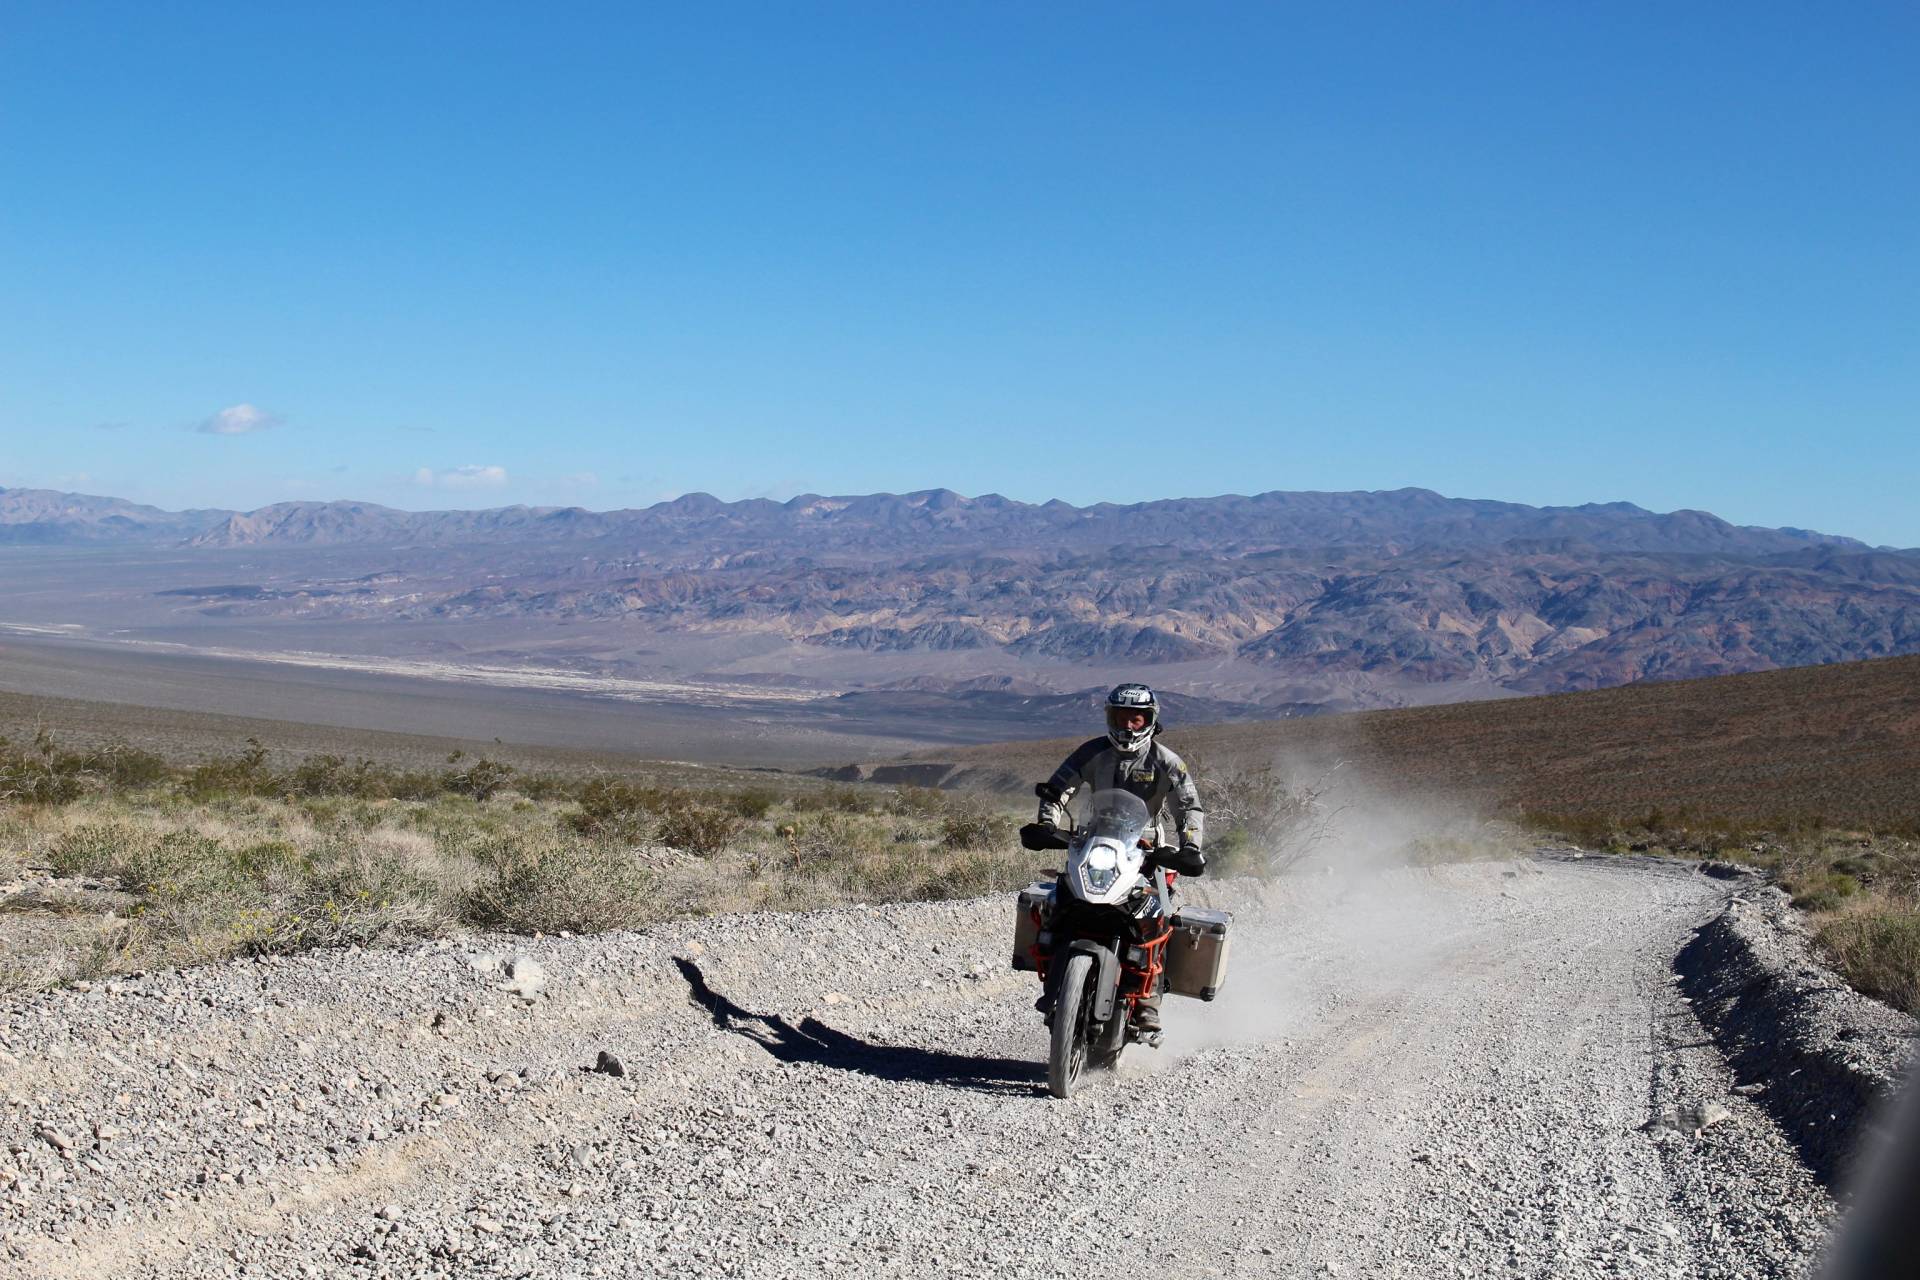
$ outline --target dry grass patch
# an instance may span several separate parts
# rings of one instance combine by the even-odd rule
[[[1920,910],[1883,901],[1865,900],[1816,921],[1816,942],[1853,987],[1920,1017]]]

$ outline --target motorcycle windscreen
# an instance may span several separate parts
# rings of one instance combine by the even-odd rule
[[[1087,815],[1082,831],[1090,838],[1109,838],[1125,846],[1134,846],[1148,825],[1151,816],[1145,803],[1133,793],[1119,790],[1105,790],[1094,793],[1089,800]]]

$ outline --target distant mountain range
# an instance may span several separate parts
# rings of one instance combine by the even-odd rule
[[[111,542],[143,543],[184,541],[202,534],[236,513],[214,510],[171,512],[119,499],[38,489],[0,488],[0,543],[59,545]]]
[[[700,493],[634,511],[528,508],[414,513],[358,502],[282,503],[250,512],[167,512],[109,498],[0,489],[0,542],[175,547],[168,571],[188,575],[204,550],[211,575],[221,549],[358,548],[379,556],[378,572],[328,577],[262,560],[255,579],[153,582],[152,596],[204,619],[276,624],[429,622],[481,631],[488,622],[607,622],[662,635],[755,637],[763,654],[813,655],[855,684],[1009,677],[1052,671],[1035,689],[1079,690],[1062,668],[1161,670],[1172,685],[1274,705],[1370,706],[1432,697],[1418,690],[1468,681],[1477,692],[1541,692],[1920,652],[1920,555],[1806,530],[1739,527],[1702,511],[1652,512],[1625,502],[1554,508],[1448,498],[1420,488],[1384,492],[1263,494],[1082,507],[932,492],[725,502]],[[770,657],[744,675],[778,672],[785,661]]]
[[[898,548],[903,538],[920,547],[982,543],[1021,546],[1154,544],[1241,549],[1364,546],[1396,550],[1526,543],[1544,550],[1583,546],[1609,550],[1761,554],[1817,546],[1865,547],[1853,539],[1801,530],[1736,526],[1703,511],[1655,513],[1624,502],[1558,508],[1451,498],[1423,489],[1349,493],[1281,492],[1077,507],[1058,500],[1032,505],[990,494],[971,499],[948,490],[843,497],[799,496],[785,502],[751,499],[729,503],[699,492],[645,508],[596,512],[577,507],[510,507],[479,510],[412,512],[356,501],[278,503],[249,512],[206,510],[170,512],[113,498],[25,489],[0,489],[0,540],[44,544],[127,541],[188,543],[195,546],[350,545],[426,546],[469,543],[641,539],[654,546],[767,543],[791,549]]]

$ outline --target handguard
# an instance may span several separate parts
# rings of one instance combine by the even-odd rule
[[[1177,848],[1169,846],[1159,846],[1150,856],[1149,861],[1152,866],[1164,867],[1185,876],[1196,877],[1204,875],[1206,866],[1205,855],[1199,847],[1191,844],[1185,844]]]
[[[1034,822],[1022,826],[1019,833],[1021,844],[1026,850],[1035,852],[1067,849],[1070,843],[1066,835],[1049,823]]]

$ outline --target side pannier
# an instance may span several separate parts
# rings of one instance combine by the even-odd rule
[[[1214,999],[1224,981],[1229,953],[1229,929],[1232,918],[1230,911],[1185,906],[1172,919],[1172,934],[1167,943],[1165,962],[1167,989],[1174,994],[1210,1001]]]

